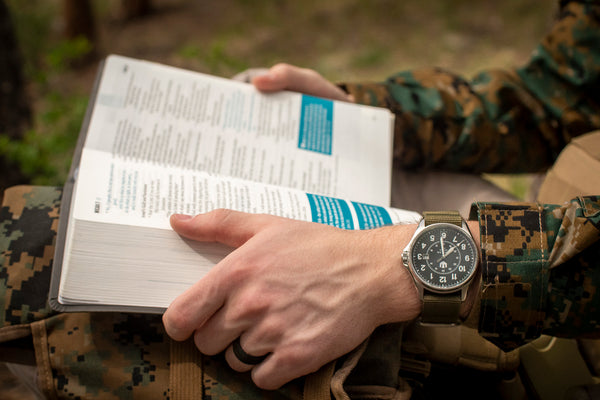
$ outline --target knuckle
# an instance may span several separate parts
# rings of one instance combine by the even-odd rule
[[[196,332],[194,335],[194,343],[197,349],[203,354],[211,356],[218,354],[222,349],[215,347],[214,343],[210,340],[204,335],[200,332]]]
[[[223,222],[228,220],[232,214],[232,210],[222,208],[218,208],[211,211],[207,214],[211,217],[210,218],[209,224],[210,223],[216,228],[220,228],[218,227],[222,226]]]
[[[285,75],[289,74],[290,70],[293,68],[290,64],[281,62],[280,63],[276,63],[270,70],[278,74]]]
[[[274,390],[278,389],[283,385],[268,376],[253,373],[252,375],[252,379],[255,385],[259,388],[265,390]]]
[[[213,233],[214,231],[214,236],[213,240],[218,242],[222,240],[228,236],[229,232],[229,222],[234,212],[232,210],[220,208],[221,209],[216,209],[209,212],[210,219],[209,224]]]
[[[245,292],[232,308],[232,315],[234,320],[244,320],[256,317],[264,313],[269,309],[270,303],[269,299],[258,290],[255,289],[245,290]]]
[[[304,365],[305,361],[305,357],[300,353],[296,351],[292,350],[288,350],[286,351],[281,351],[278,355],[278,363],[280,367],[286,370],[290,370],[298,368],[300,366]]]
[[[318,72],[312,69],[305,69],[304,71],[308,77],[312,79],[321,78],[321,74]]]
[[[265,341],[271,343],[280,343],[289,324],[285,324],[281,318],[267,317],[258,325],[254,333],[253,337],[260,338],[260,340]]]

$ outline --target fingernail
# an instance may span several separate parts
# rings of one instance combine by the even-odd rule
[[[185,221],[189,220],[193,218],[191,215],[183,214],[173,214],[172,217],[177,220],[181,221]]]

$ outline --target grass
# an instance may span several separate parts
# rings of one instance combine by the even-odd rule
[[[119,0],[93,0],[98,26],[99,48],[102,53],[115,53],[162,62],[221,76],[231,76],[248,67],[264,67],[282,61],[316,69],[332,81],[365,80],[380,80],[397,71],[434,65],[461,72],[467,77],[482,69],[493,67],[503,68],[518,65],[526,59],[549,25],[557,4],[535,0],[481,0],[477,2],[458,0],[447,2],[436,0],[330,0],[326,2],[314,0],[226,0],[202,2],[191,0],[152,0],[156,12],[145,18],[126,22],[118,17]],[[90,44],[83,40],[66,41],[60,36],[61,13],[60,0],[7,0],[16,25],[35,115],[34,125],[22,143],[11,142],[0,134],[0,152],[18,163],[36,184],[60,185],[64,182],[91,88],[95,65],[84,69],[71,69],[71,62],[90,50]],[[518,182],[512,190],[523,196],[522,182]]]

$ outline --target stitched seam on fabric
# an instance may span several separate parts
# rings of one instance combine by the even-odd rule
[[[480,209],[481,204],[477,203],[478,207],[479,221],[483,218],[484,222],[485,239],[485,243],[486,254],[485,258],[486,272],[489,265],[489,261],[487,256],[488,232],[488,227],[487,222],[486,213]],[[487,307],[483,307],[483,316],[479,319],[486,322],[486,317]],[[482,276],[482,282],[484,286],[482,292],[485,292],[490,287],[489,283],[484,283]],[[496,331],[495,322],[494,323],[494,332]],[[483,264],[483,259],[482,262]],[[496,290],[497,292],[497,287]],[[497,299],[497,295],[496,298]]]
[[[588,205],[586,201],[585,200],[584,196],[578,196],[577,198],[579,202],[579,206],[583,211],[583,216],[587,218],[593,217],[599,213],[600,213],[600,210],[593,212],[592,211],[588,209]]]
[[[540,237],[540,249],[542,257],[541,256],[540,265],[539,283],[540,291],[540,307],[542,307],[544,303],[543,301],[545,292],[542,284],[544,283],[545,279],[546,271],[544,268],[545,257],[544,240],[544,236],[542,230],[542,217],[543,209],[541,205],[537,202],[538,212],[538,218]],[[541,333],[541,328],[537,329],[538,337]],[[531,308],[530,313],[531,315]]]
[[[540,251],[542,251],[542,257],[543,255],[543,246],[542,242],[543,240],[541,237],[542,234],[541,229],[541,214],[539,208],[539,204],[538,206],[538,230],[540,234]],[[527,320],[528,320],[530,325],[535,321],[532,321],[532,316],[531,307],[529,307],[528,310]],[[540,272],[537,279],[538,285],[541,288],[543,270],[540,267]],[[542,300],[542,296],[543,290],[540,290],[539,299],[539,304],[541,305]]]
[[[496,263],[501,264],[521,264],[525,262],[530,263],[535,263],[544,262],[545,260],[545,258],[536,258],[538,259],[533,259],[525,261],[499,261]]]
[[[51,365],[48,353],[48,342],[45,321],[39,321],[31,324],[34,347],[36,358],[36,362],[38,365],[38,373],[37,377],[42,380],[38,384],[39,387],[41,383],[44,394],[49,395],[51,399],[56,398],[56,393],[54,389]]]

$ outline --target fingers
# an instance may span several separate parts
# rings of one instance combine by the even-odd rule
[[[218,242],[233,247],[238,247],[243,244],[259,230],[270,220],[269,216],[263,215],[243,213],[231,210],[219,209],[204,214],[200,214],[193,217],[188,215],[176,214],[171,216],[170,221],[172,228],[179,234],[187,238],[198,241],[211,242]]]
[[[298,377],[307,375],[318,370],[323,365],[332,360],[324,359],[320,357],[326,353],[324,351],[318,356],[308,356],[306,351],[299,352],[292,349],[277,349],[279,350],[269,355],[264,362],[252,368],[252,379],[257,386],[266,390],[276,390],[288,382]]]
[[[262,91],[269,92],[284,90],[290,90],[321,97],[344,101],[351,101],[349,95],[340,88],[327,80],[314,70],[302,68],[282,63],[271,67],[267,73],[253,77],[252,82],[256,88]]]
[[[220,288],[219,281],[211,270],[203,279],[198,281],[187,290],[176,298],[170,305],[164,314],[162,318],[165,329],[168,335],[175,340],[185,340],[191,336],[194,331],[200,327],[214,314],[222,307],[225,301],[225,291]]]
[[[235,269],[236,265],[240,265],[239,257],[244,257],[233,252],[214,267],[207,274],[174,300],[163,316],[163,322],[168,335],[176,340],[184,340],[191,336],[193,332],[200,329],[215,315],[214,319],[208,324],[209,328],[216,335],[225,326],[225,322],[219,320],[223,313],[217,313],[245,279],[245,275],[239,269]],[[259,230],[273,221],[275,217],[264,215],[250,214],[227,210],[216,210],[211,212],[193,217],[184,215],[173,215],[170,220],[172,227],[179,234],[192,240],[218,242],[234,247],[239,247],[249,239]],[[234,332],[225,335],[223,340],[213,345],[220,349],[198,347],[204,351],[213,355],[224,349],[245,327],[227,327]],[[255,306],[245,308],[258,312],[261,306],[258,301]],[[260,295],[250,297],[260,299]],[[240,317],[233,321],[244,320]],[[201,345],[202,340],[196,338]]]
[[[225,352],[225,358],[230,367],[234,370],[240,372],[252,371],[252,379],[256,385],[260,388],[268,390],[274,390],[279,388],[288,382],[300,376],[303,376],[315,371],[322,365],[331,360],[322,360],[318,357],[310,357],[306,356],[306,351],[296,351],[290,348],[278,348],[271,352],[256,350],[251,344],[250,340],[245,340],[247,336],[244,334],[230,345]]]
[[[244,349],[249,347],[247,344],[243,345],[241,344],[244,339],[244,335],[243,337],[236,338],[226,350],[225,355],[226,360],[232,369],[239,372],[245,372],[249,371],[257,365],[258,365],[268,358],[271,353],[263,351],[260,355],[254,355],[259,353],[255,350],[249,350],[248,352]]]

